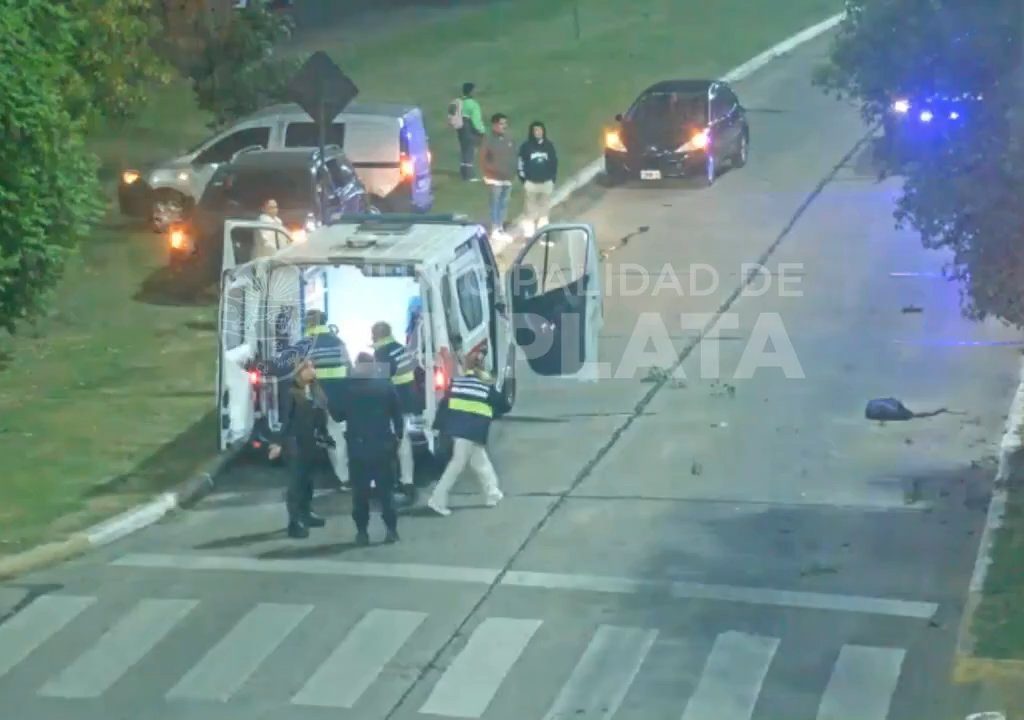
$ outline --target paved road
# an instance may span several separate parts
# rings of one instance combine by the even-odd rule
[[[336,520],[304,544],[283,539],[279,490],[259,488],[266,479],[239,469],[238,488],[100,553],[0,588],[0,701],[22,720],[414,719],[421,718],[668,720],[914,720],[946,717],[952,701],[946,681],[950,652],[986,505],[992,469],[987,465],[1013,385],[1018,348],[1005,330],[960,320],[955,289],[936,277],[942,258],[923,253],[914,237],[893,231],[890,213],[895,185],[874,183],[859,142],[864,132],[853,110],[821,98],[808,84],[809,69],[826,47],[818,41],[738,85],[750,110],[753,150],[748,168],[725,175],[716,186],[593,190],[565,211],[594,223],[606,247],[610,280],[603,357],[624,377],[596,383],[523,380],[517,411],[496,428],[493,451],[508,497],[497,509],[485,509],[467,486],[451,518],[405,517],[402,545],[353,549],[344,496],[325,495],[317,505]],[[721,312],[722,340],[688,351],[675,380],[647,383],[647,367],[672,364],[654,349],[637,372],[621,372],[621,362],[637,328],[672,328],[657,336],[677,353],[696,344],[696,331],[681,326],[681,314]],[[668,263],[686,287],[692,264],[713,266],[721,282],[704,295],[648,290],[617,286]],[[958,413],[883,426],[862,419],[867,398],[896,394],[916,410],[946,407]],[[803,296],[737,294],[744,263],[761,261]],[[783,355],[791,345],[803,380],[772,368],[736,378],[745,348],[766,346]],[[721,373],[711,372],[717,346]]]

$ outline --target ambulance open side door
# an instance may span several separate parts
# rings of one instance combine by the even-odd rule
[[[222,275],[219,311],[217,398],[219,437],[219,449],[223,451],[251,436],[255,423],[255,410],[253,400],[253,376],[246,368],[247,362],[255,358],[258,344],[258,318],[260,311],[260,296],[255,279],[255,267],[250,265],[226,271]]]
[[[532,370],[539,375],[595,377],[599,354],[599,339],[603,324],[603,298],[599,251],[596,235],[592,227],[584,224],[555,224],[546,227],[527,242],[511,266],[506,277],[507,295],[511,306],[514,342],[522,349]]]
[[[249,262],[260,257],[267,257],[292,244],[293,238],[283,227],[270,223],[256,221],[234,220],[226,220],[224,224],[222,269],[227,270]]]

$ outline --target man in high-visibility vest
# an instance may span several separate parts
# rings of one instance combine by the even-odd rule
[[[298,363],[307,360],[311,362],[315,370],[317,380],[331,405],[342,405],[343,385],[351,369],[351,361],[346,345],[326,323],[325,314],[319,310],[309,310],[305,317],[306,332],[303,338],[280,353],[276,364],[280,370],[277,374],[293,372]],[[326,431],[331,441],[327,450],[328,457],[338,481],[344,485],[347,477],[347,464],[345,450],[344,424],[336,421],[327,413]]]
[[[483,368],[483,361],[487,351],[481,350],[469,355],[466,360],[467,373],[455,378],[440,405],[435,422],[435,428],[453,439],[452,457],[427,503],[428,507],[441,516],[451,515],[448,505],[449,494],[460,474],[468,466],[474,471],[481,486],[488,508],[497,505],[503,497],[496,473],[486,451],[489,428],[496,409],[505,406],[504,400],[494,386],[493,381]]]
[[[394,339],[390,325],[385,322],[378,322],[371,329],[375,361],[387,367],[388,374],[398,394],[406,427],[402,434],[398,449],[400,472],[400,482],[408,490],[414,484],[414,463],[412,447],[408,432],[409,418],[423,413],[422,401],[416,387],[415,377],[416,363],[405,347]]]

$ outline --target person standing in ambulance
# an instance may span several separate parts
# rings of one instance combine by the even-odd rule
[[[326,317],[322,311],[314,309],[307,312],[305,316],[306,336],[281,352],[276,363],[280,376],[282,370],[290,372],[304,360],[311,362],[324,395],[332,406],[343,404],[344,383],[351,369],[351,359],[344,341],[326,324]],[[343,423],[334,420],[328,412],[326,426],[326,431],[330,439],[327,452],[332,468],[339,483],[344,487],[348,476]]]
[[[388,367],[388,374],[398,394],[402,410],[403,418],[406,424],[398,448],[401,486],[408,492],[413,487],[414,477],[414,458],[408,430],[410,417],[422,414],[423,410],[419,395],[416,391],[415,376],[416,363],[406,348],[394,338],[389,324],[385,322],[377,322],[371,330],[375,361]]]

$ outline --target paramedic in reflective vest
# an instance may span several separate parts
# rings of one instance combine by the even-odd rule
[[[346,345],[327,325],[324,313],[319,310],[309,310],[305,317],[306,335],[302,340],[287,348],[279,356],[279,365],[283,365],[290,370],[303,360],[309,360],[315,368],[317,380],[328,400],[333,404],[342,391],[342,385],[352,366]],[[347,476],[345,452],[344,427],[342,423],[335,421],[328,413],[326,430],[333,444],[328,450],[328,457],[338,481],[344,485],[344,480]]]
[[[486,355],[486,349],[467,356],[468,373],[455,378],[438,410],[434,428],[453,439],[452,456],[427,505],[435,512],[447,517],[451,512],[448,506],[449,493],[461,473],[468,465],[477,476],[488,507],[494,507],[503,498],[496,473],[486,451],[486,444],[495,408],[504,405],[503,398],[494,387],[492,380],[483,369],[483,360]]]
[[[407,488],[413,485],[414,465],[413,452],[408,430],[409,418],[421,414],[422,410],[415,387],[415,363],[405,347],[394,339],[390,325],[385,322],[378,322],[371,329],[375,361],[386,366],[388,375],[397,392],[406,424],[398,449],[401,484]]]

